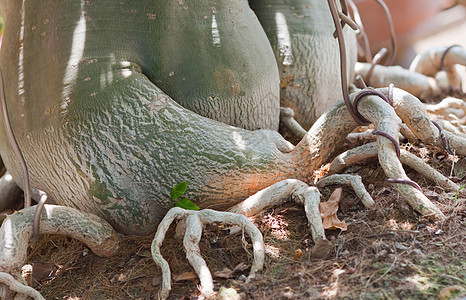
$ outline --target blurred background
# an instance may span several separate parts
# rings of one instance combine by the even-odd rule
[[[449,46],[454,44],[458,44],[466,48],[466,0],[384,0],[389,9],[393,20],[398,49],[394,64],[408,67],[416,54],[425,50],[434,45],[439,46]],[[390,37],[389,30],[383,10],[374,0],[354,0],[358,10],[371,46],[371,51],[373,55],[379,51],[382,47],[389,47],[390,43]]]

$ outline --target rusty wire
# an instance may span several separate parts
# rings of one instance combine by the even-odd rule
[[[348,89],[348,81],[347,76],[348,72],[347,68],[346,51],[346,47],[343,35],[342,27],[339,21],[339,17],[338,10],[336,4],[334,0],[327,0],[328,4],[331,14],[334,25],[336,29],[338,44],[339,44],[340,60],[340,69],[341,85],[343,97],[346,106],[350,114],[355,121],[359,125],[368,125],[367,121],[363,118],[361,119],[353,108],[350,99]]]
[[[354,4],[353,0],[347,0],[347,1],[351,8],[355,22],[359,28],[357,35],[362,38],[363,42],[363,46],[360,46],[362,49],[362,55],[364,58],[366,62],[370,62],[372,58],[372,53],[370,47],[369,40],[364,28],[357,6]],[[359,42],[358,45],[359,46]]]
[[[31,191],[28,168],[25,161],[21,151],[17,143],[16,139],[12,130],[11,125],[9,118],[4,88],[3,74],[0,67],[0,104],[3,118],[3,122],[8,139],[11,147],[21,168],[23,179],[24,207],[27,208],[31,206]],[[39,190],[40,199],[36,207],[33,219],[33,240],[38,241],[40,234],[40,216],[43,208],[47,199],[47,194],[44,192]]]
[[[443,145],[445,149],[449,154],[454,155],[452,151],[449,146],[449,144],[444,133],[444,131],[442,127],[435,121],[431,120],[432,123],[438,128]]]
[[[378,65],[388,53],[388,51],[385,47],[381,49],[377,52],[377,53],[373,58],[371,62],[371,65],[366,75],[366,81],[369,86],[372,75],[373,71],[376,65]]]
[[[8,139],[13,152],[21,168],[23,179],[24,203],[25,208],[30,207],[31,205],[31,191],[30,186],[28,169],[25,161],[21,151],[18,145],[13,132],[11,126],[8,114],[7,105],[5,97],[3,74],[0,67],[0,101],[3,119],[3,122]]]
[[[43,191],[34,189],[34,191],[38,193],[40,197],[36,208],[34,213],[33,222],[33,231],[32,238],[34,242],[38,241],[40,237],[40,217],[44,206],[48,198],[47,194]]]
[[[393,62],[395,58],[397,50],[397,46],[394,27],[391,15],[388,7],[383,0],[373,0],[383,9],[386,19],[388,27],[390,34],[390,54],[387,59],[385,63],[387,65],[391,65]]]
[[[419,190],[421,193],[422,191],[422,190],[420,186],[415,182],[409,179],[401,179],[387,178],[386,181],[390,183],[394,183],[403,184],[411,185],[412,186]]]
[[[446,48],[446,49],[443,53],[440,60],[439,70],[444,70],[444,61],[446,57],[446,56],[452,48],[457,47],[462,47],[461,45],[455,44],[453,45],[452,45]]]

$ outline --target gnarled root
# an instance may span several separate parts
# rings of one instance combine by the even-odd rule
[[[366,63],[357,63],[355,67],[356,74],[362,76],[367,84],[374,87],[385,87],[392,83],[397,87],[402,89],[422,99],[428,97],[436,96],[441,94],[441,90],[438,86],[434,78],[415,72],[405,69],[400,66],[386,66],[378,65],[374,66],[373,72],[369,79],[368,74],[372,64]]]
[[[439,130],[431,121],[424,105],[417,98],[403,90],[395,88],[393,92],[393,99],[392,104],[397,114],[415,136],[426,144],[430,144],[439,147],[443,148],[444,144]],[[466,138],[462,135],[457,135],[444,130],[445,138],[450,148],[458,155],[466,155]],[[387,95],[389,90],[385,88],[386,89],[377,89]]]
[[[154,260],[162,269],[162,288],[160,292],[160,298],[166,298],[171,290],[170,271],[168,264],[160,253],[160,246],[171,223],[176,219],[186,219],[186,231],[183,244],[189,261],[198,275],[201,283],[200,290],[203,296],[210,297],[214,295],[212,277],[208,270],[205,262],[200,255],[199,244],[202,232],[203,224],[217,222],[239,225],[252,237],[254,251],[254,259],[249,278],[253,278],[256,272],[262,268],[264,260],[264,247],[261,232],[246,218],[257,214],[268,207],[277,206],[291,199],[296,202],[304,205],[305,212],[311,229],[311,234],[315,244],[311,252],[326,256],[331,245],[326,239],[319,208],[320,194],[316,187],[310,187],[305,183],[299,180],[287,179],[274,184],[260,191],[233,207],[227,212],[219,212],[207,209],[200,211],[189,211],[178,208],[171,209],[159,225],[158,229],[152,244],[152,253]]]
[[[399,133],[401,125],[401,119],[407,123],[407,127],[412,131],[415,136],[419,138],[422,134],[419,129],[420,125],[427,126],[432,136],[425,139],[440,146],[441,142],[438,130],[430,121],[426,113],[420,118],[425,121],[421,123],[416,109],[418,105],[425,112],[421,102],[416,98],[408,93],[399,89],[393,89],[393,103],[396,113],[390,105],[380,98],[374,98],[374,96],[366,96],[361,99],[359,106],[359,111],[364,117],[372,122],[378,131],[392,137],[397,137]],[[419,190],[417,185],[410,180],[405,173],[400,162],[397,158],[397,151],[392,141],[384,136],[377,136],[378,152],[379,161],[386,175],[393,186],[413,208],[424,216],[428,216],[434,219],[444,219],[445,215]],[[405,98],[417,101],[416,108],[411,104],[406,106]],[[379,91],[388,96],[388,89],[378,89]],[[410,119],[409,124],[407,119]]]
[[[400,161],[404,164],[410,167],[427,178],[428,179],[442,188],[447,191],[456,192],[459,188],[459,186],[436,170],[425,163],[424,161],[408,151],[402,150],[401,151]],[[365,161],[372,158],[377,157],[378,152],[376,143],[370,143],[349,150],[337,156],[330,164],[330,172],[334,172],[337,173],[342,171],[346,168],[353,164]]]
[[[336,175],[331,175],[324,178],[318,181],[317,185],[319,188],[334,184],[346,184],[351,185],[356,195],[361,201],[366,208],[374,206],[374,201],[370,195],[366,190],[359,175],[339,174],[334,174]]]
[[[410,71],[416,72],[431,77],[435,77],[437,73],[443,70],[447,73],[447,81],[451,88],[459,90],[461,89],[461,80],[455,68],[456,63],[465,66],[466,66],[466,50],[457,44],[449,47],[433,47],[418,55],[417,55],[410,66]]]
[[[259,230],[245,216],[227,212],[219,212],[208,209],[196,211],[185,210],[176,206],[169,211],[159,225],[151,247],[152,255],[155,262],[162,269],[162,287],[159,296],[163,299],[167,298],[171,289],[171,274],[169,266],[166,260],[161,255],[160,248],[166,233],[173,220],[186,218],[186,232],[183,242],[188,260],[199,277],[200,281],[200,290],[203,296],[211,299],[216,294],[213,290],[213,282],[211,274],[204,260],[200,254],[199,243],[202,233],[203,224],[210,224],[215,222],[241,226],[240,227],[251,237],[253,246],[254,256],[253,261],[248,279],[254,278],[256,272],[262,269],[264,261],[264,246],[262,236]]]
[[[362,76],[368,85],[376,87],[380,87],[387,86],[391,83],[404,90],[421,99],[441,95],[443,89],[447,88],[447,92],[453,91],[464,95],[461,90],[462,83],[461,79],[456,70],[455,64],[466,66],[466,50],[458,45],[448,47],[434,47],[418,55],[413,61],[408,71],[400,66],[387,66],[376,65],[373,69],[373,73],[368,73],[371,68],[371,64],[367,63],[357,63],[355,67],[356,74]],[[445,88],[442,83],[436,81],[436,75],[441,71],[445,71],[447,84]]]
[[[456,98],[452,97],[447,97],[440,102],[436,104],[431,104],[425,105],[428,113],[446,116],[452,114],[459,118],[466,116],[466,102],[461,99]]]
[[[110,225],[102,219],[92,214],[81,212],[73,208],[53,205],[45,205],[41,215],[40,232],[46,234],[57,234],[66,235],[84,242],[93,252],[100,256],[109,256],[115,254],[118,249],[118,238],[116,233]],[[3,223],[0,229],[0,274],[0,282],[7,286],[3,286],[0,290],[3,294],[0,294],[0,299],[6,299],[9,294],[8,289],[30,296],[36,299],[42,299],[38,293],[31,292],[31,289],[23,284],[25,283],[20,274],[20,270],[26,260],[28,243],[32,235],[33,220],[33,216],[35,212],[35,205],[17,212],[8,217]],[[13,282],[12,278],[16,280],[17,282]]]
[[[258,192],[242,202],[232,207],[229,211],[247,216],[251,216],[255,215],[269,207],[277,206],[291,199],[296,202],[304,205],[306,214],[311,230],[311,234],[315,242],[319,239],[325,239],[325,235],[319,210],[320,194],[316,187],[310,187],[305,183],[301,181],[292,179],[287,179],[274,184],[273,185]]]

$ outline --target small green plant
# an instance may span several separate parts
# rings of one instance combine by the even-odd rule
[[[191,201],[185,198],[181,198],[184,194],[186,190],[188,185],[188,181],[186,181],[178,184],[173,187],[170,194],[170,198],[172,201],[174,207],[180,207],[187,210],[199,210],[200,208],[195,204]],[[175,202],[176,199],[180,199],[178,200]]]
[[[466,185],[461,186],[459,189],[458,189],[453,197],[455,200],[456,201],[458,201],[458,197],[459,193],[462,189],[466,187]]]

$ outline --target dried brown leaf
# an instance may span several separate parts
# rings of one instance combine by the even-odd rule
[[[342,192],[342,188],[337,188],[331,195],[328,201],[320,203],[319,206],[323,223],[324,229],[340,229],[343,231],[347,231],[347,226],[345,222],[338,219],[336,214],[338,210],[338,205],[342,198],[343,197]]]
[[[198,277],[195,273],[191,272],[183,272],[182,274],[176,275],[173,277],[173,281],[176,282],[188,280],[189,281],[197,282],[199,281]]]
[[[234,275],[235,271],[227,268],[223,268],[223,270],[214,272],[214,277],[218,278],[229,279],[234,277]]]

